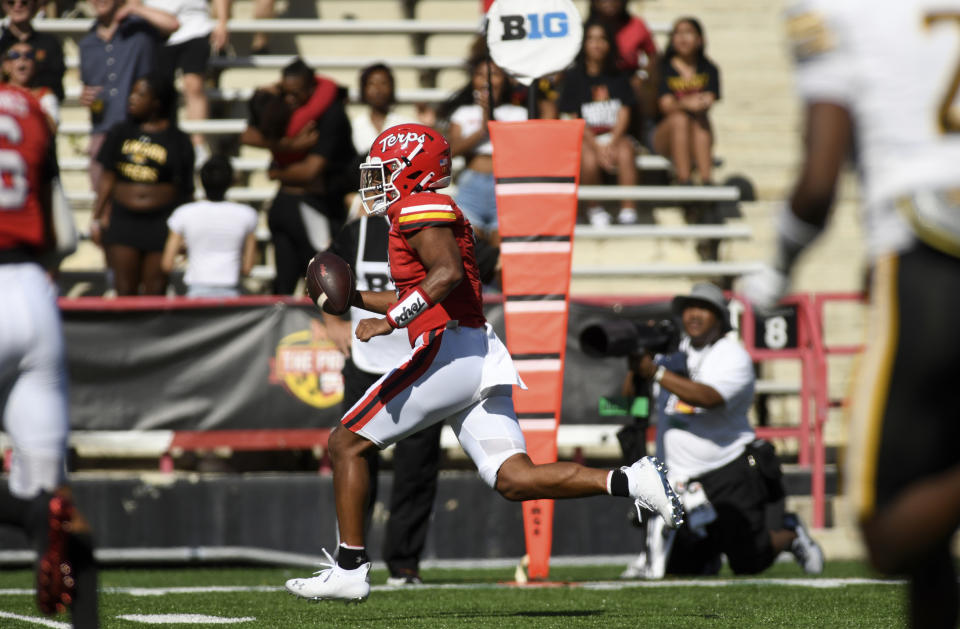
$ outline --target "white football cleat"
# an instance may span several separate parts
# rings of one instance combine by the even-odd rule
[[[342,600],[348,602],[363,602],[368,597],[370,590],[369,571],[372,563],[367,562],[352,570],[346,570],[337,565],[325,549],[324,554],[330,562],[324,569],[316,572],[315,576],[307,578],[297,578],[286,581],[285,586],[286,590],[295,596],[316,601],[325,600]]]
[[[684,510],[681,502],[672,488],[666,476],[666,466],[654,457],[648,456],[640,459],[628,467],[624,466],[620,468],[627,476],[630,496],[634,498],[638,513],[642,521],[642,510],[651,511],[661,516],[668,527],[673,528],[679,527],[683,523],[684,517]]]

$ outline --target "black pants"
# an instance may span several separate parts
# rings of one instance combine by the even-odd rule
[[[382,555],[392,577],[418,571],[425,543],[438,484],[437,480],[440,457],[440,434],[444,423],[440,422],[402,440],[394,446],[394,479]],[[343,371],[345,381],[344,412],[355,404],[380,375],[359,370],[352,360],[348,360]],[[377,477],[380,461],[379,455],[375,450],[367,457],[371,476],[367,516],[368,529],[377,493]]]
[[[706,527],[707,537],[700,538],[685,526],[678,530],[667,567],[668,574],[710,574],[719,569],[719,554],[725,554],[735,574],[756,574],[768,568],[776,558],[770,537],[769,507],[773,506],[767,482],[757,467],[755,457],[746,450],[741,456],[724,466],[694,479],[702,484],[707,497],[717,512],[717,519]],[[778,515],[782,521],[782,511]]]
[[[274,250],[276,273],[272,293],[279,295],[289,295],[293,293],[299,280],[304,276],[308,263],[317,252],[309,238],[301,214],[301,205],[308,205],[315,211],[326,216],[330,223],[330,235],[336,234],[342,224],[342,212],[334,211],[325,200],[313,195],[293,194],[281,190],[276,196],[270,207],[268,214],[268,226],[270,230]]]

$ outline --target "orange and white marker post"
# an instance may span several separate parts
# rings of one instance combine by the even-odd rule
[[[563,369],[566,343],[572,247],[576,214],[582,137],[584,124],[582,120],[534,120],[522,122],[490,122],[499,227],[507,346],[528,390],[515,389],[514,401],[531,460],[537,464],[555,462],[557,458],[557,431],[562,403]],[[529,557],[529,578],[544,579],[548,577],[553,525],[553,500],[532,500],[523,503],[526,546]]]

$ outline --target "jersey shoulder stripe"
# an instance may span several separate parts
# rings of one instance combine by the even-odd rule
[[[413,205],[403,208],[400,213],[402,215],[410,214],[423,211],[438,211],[447,210],[452,211],[452,205],[444,203],[442,204],[423,204]]]
[[[446,211],[426,211],[400,216],[398,220],[401,225],[424,220],[441,220],[456,221],[456,214],[451,210]]]

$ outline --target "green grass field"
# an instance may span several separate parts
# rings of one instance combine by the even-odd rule
[[[526,627],[549,628],[586,627],[728,627],[738,629],[778,627],[890,627],[903,625],[905,586],[896,582],[879,582],[862,563],[832,562],[818,579],[807,579],[794,563],[779,563],[758,578],[735,578],[727,572],[716,578],[637,582],[616,580],[622,566],[553,567],[550,578],[563,585],[511,587],[502,584],[513,578],[513,569],[424,570],[427,587],[396,590],[385,587],[385,571],[373,572],[374,590],[365,604],[313,603],[289,596],[281,587],[286,578],[309,575],[303,568],[217,567],[105,570],[101,575],[101,615],[103,628],[166,627],[261,627],[273,629],[302,629],[306,627],[421,627],[432,629],[451,627]],[[65,617],[43,618],[36,610],[31,592],[32,576],[28,570],[4,570],[0,572],[0,627],[14,629],[36,627],[69,627]],[[217,625],[188,617],[150,618],[144,615],[190,614],[241,620]],[[131,615],[143,615],[140,619],[125,619]]]

